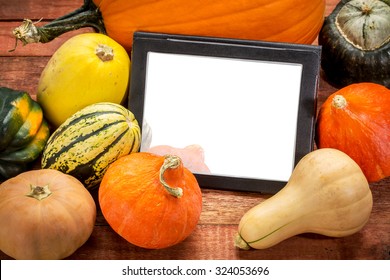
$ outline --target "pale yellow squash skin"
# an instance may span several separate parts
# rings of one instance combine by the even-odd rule
[[[119,104],[123,102],[126,97],[128,88],[130,71],[131,67],[129,55],[122,46],[106,35],[95,33],[84,33],[73,37],[68,40],[55,52],[42,72],[38,85],[37,100],[43,109],[45,117],[50,123],[56,127],[62,124],[65,120],[78,111],[89,105],[100,102],[110,102]],[[101,54],[108,49],[100,49],[101,45],[112,49],[112,55],[108,54],[106,60],[99,57],[96,52],[99,47]]]
[[[239,223],[238,234],[235,241],[237,246],[243,249],[253,248],[258,249],[268,248],[298,234],[310,232],[332,237],[341,237],[350,235],[361,230],[369,219],[372,209],[373,202],[371,190],[367,181],[359,166],[348,156],[339,150],[326,148],[315,150],[307,155],[298,163],[285,187],[275,195],[254,207],[244,214]]]

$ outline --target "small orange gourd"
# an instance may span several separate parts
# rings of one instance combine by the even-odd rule
[[[355,83],[340,89],[328,97],[321,107],[319,113],[316,126],[316,143],[319,148],[334,148],[342,151],[348,155],[359,165],[369,182],[374,182],[390,176],[390,90],[384,86],[373,83]]]
[[[68,15],[55,20],[44,26],[36,27],[29,21],[14,30],[15,37],[25,44],[33,42],[47,42],[51,40],[65,32],[85,26],[91,26],[100,31],[104,32],[128,50],[132,48],[132,34],[136,31],[144,31],[188,35],[208,36],[243,39],[310,44],[316,39],[324,20],[325,0],[301,0],[297,1],[285,0],[259,0],[247,1],[225,0],[186,1],[170,0],[157,0],[153,1],[137,0],[84,0],[83,7]]]
[[[125,156],[112,163],[106,172],[100,185],[98,197],[103,215],[113,230],[129,242],[137,246],[149,249],[159,249],[172,246],[182,241],[192,233],[198,223],[202,207],[202,196],[200,188],[194,175],[187,169],[183,165],[180,158],[176,156],[162,156],[141,152]]]

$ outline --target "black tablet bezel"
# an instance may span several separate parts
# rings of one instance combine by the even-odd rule
[[[129,110],[133,112],[137,120],[142,124],[143,120],[145,88],[147,68],[147,58],[149,52],[195,55],[268,61],[284,63],[294,63],[303,64],[297,126],[294,167],[302,157],[313,150],[316,109],[321,51],[321,46],[267,42],[192,36],[143,32],[134,32],[133,45],[131,58],[132,64],[128,106]],[[203,174],[195,174],[200,186],[204,188],[209,188],[236,191],[247,191],[274,194],[284,187],[287,182],[267,180]]]

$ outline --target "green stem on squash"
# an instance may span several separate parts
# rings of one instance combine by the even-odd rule
[[[27,197],[31,197],[36,199],[40,201],[46,198],[52,194],[52,193],[49,188],[48,185],[42,186],[44,187],[38,186],[30,185],[30,192],[26,194]]]
[[[98,8],[91,0],[84,0],[83,6],[64,16],[58,18],[45,25],[38,27],[30,19],[25,19],[21,25],[13,30],[13,33],[16,39],[15,46],[11,51],[15,50],[17,46],[17,42],[20,41],[25,45],[31,43],[46,43],[67,32],[79,29],[85,27],[92,27],[98,32],[106,34],[102,16]]]
[[[97,9],[96,5],[90,0],[84,0],[84,2],[82,6],[74,11],[62,16],[57,18],[56,20],[60,20],[71,17],[85,11],[90,10]]]
[[[249,250],[251,248],[247,242],[243,239],[239,233],[237,233],[235,237],[234,242],[235,246],[241,249],[245,250]]]
[[[160,181],[167,191],[172,195],[179,198],[183,195],[183,191],[182,189],[178,187],[174,188],[168,185],[165,180],[164,177],[164,173],[169,169],[174,169],[178,168],[181,164],[181,160],[178,156],[170,155],[166,155],[165,158],[164,162],[160,169],[159,177]]]

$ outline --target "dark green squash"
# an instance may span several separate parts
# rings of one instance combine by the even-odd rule
[[[1,182],[6,179],[13,177],[27,170],[28,168],[27,164],[24,164],[9,162],[1,160],[0,161],[0,182]]]
[[[38,158],[42,151],[49,137],[50,132],[49,131],[49,127],[46,121],[43,120],[38,130],[31,140],[26,145],[22,145],[16,148],[12,146],[5,150],[0,153],[0,160],[16,163],[28,163],[33,161]],[[18,139],[17,137],[13,139]]]
[[[364,82],[371,82],[383,85],[390,89],[390,0],[342,0],[325,20],[322,28],[319,34],[318,42],[322,47],[322,58],[321,65],[327,80],[332,84],[338,87],[343,87],[353,83]]]
[[[12,141],[15,136],[26,119],[32,106],[33,101],[26,92],[14,90],[9,88],[2,87],[0,90],[0,152],[6,149]]]
[[[29,94],[25,92],[4,87],[0,87],[0,180],[7,179],[27,170],[28,163],[32,162],[39,157],[49,137],[50,132],[49,127],[44,118],[42,110],[39,104],[31,98]]]

